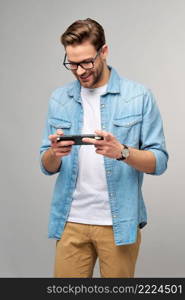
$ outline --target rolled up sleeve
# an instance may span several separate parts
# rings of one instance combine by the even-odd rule
[[[145,93],[144,97],[143,110],[143,118],[141,134],[141,144],[140,149],[142,150],[146,150],[150,151],[154,154],[156,161],[156,167],[154,172],[153,173],[149,173],[147,174],[156,175],[160,175],[165,172],[166,168],[167,170],[167,165],[169,156],[166,147],[164,132],[163,128],[163,124],[159,109],[158,109],[155,98],[150,90],[149,90]]]
[[[51,114],[52,107],[53,101],[52,97],[49,102],[49,105],[47,117],[45,123],[44,133],[43,134],[42,141],[40,149],[40,154],[39,158],[40,162],[40,168],[42,172],[46,175],[53,175],[59,172],[60,171],[60,167],[56,172],[50,172],[47,170],[45,168],[42,161],[42,158],[45,152],[50,148],[51,144],[49,139],[48,138],[49,135],[54,133],[53,132],[51,126],[48,121],[49,118]]]

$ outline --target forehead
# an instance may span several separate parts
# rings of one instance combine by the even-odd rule
[[[66,52],[67,56],[70,61],[76,61],[74,62],[82,61],[89,58],[93,58],[96,54],[97,51],[96,50],[94,46],[88,41],[85,42],[80,44],[78,44],[70,45],[66,46]]]

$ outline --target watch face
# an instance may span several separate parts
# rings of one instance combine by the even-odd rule
[[[130,151],[127,146],[123,144],[124,148],[121,152],[122,157],[121,157],[117,159],[118,161],[123,160],[124,160],[129,156],[130,152]]]
[[[127,158],[129,155],[129,149],[125,148],[122,150],[122,153],[123,157]]]

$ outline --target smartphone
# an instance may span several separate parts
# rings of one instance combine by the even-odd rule
[[[73,145],[93,145],[90,143],[88,143],[82,142],[83,137],[84,138],[92,138],[98,140],[103,140],[103,137],[101,136],[96,135],[92,134],[83,134],[81,135],[65,135],[57,137],[57,142],[64,141],[73,141],[76,143]]]

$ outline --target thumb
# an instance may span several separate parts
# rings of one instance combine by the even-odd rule
[[[59,135],[64,135],[64,133],[62,129],[57,129],[56,134]]]

